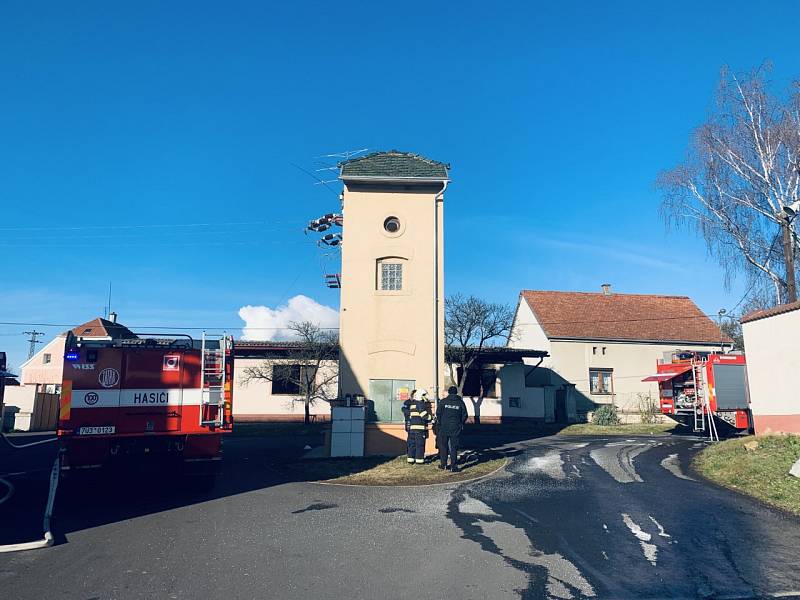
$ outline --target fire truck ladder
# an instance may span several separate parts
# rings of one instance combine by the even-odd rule
[[[692,363],[692,378],[694,389],[694,399],[693,408],[694,428],[694,432],[705,431],[705,415],[704,404],[701,399],[701,395],[705,396],[702,391],[702,364],[696,362],[693,358]]]
[[[706,392],[706,382],[703,376],[705,368],[705,361],[700,361],[692,360],[692,372],[695,389],[694,424],[694,430],[705,432],[707,426],[710,441],[719,441],[719,437],[713,413],[711,409],[710,400],[709,396]]]
[[[226,382],[226,352],[228,340],[227,335],[215,336],[210,336],[203,332],[201,350],[201,393],[200,426],[223,426],[224,414],[224,390]],[[214,406],[217,410],[210,410]],[[209,419],[209,415],[215,416]]]

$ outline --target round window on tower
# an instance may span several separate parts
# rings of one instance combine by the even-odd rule
[[[401,227],[400,221],[396,216],[391,216],[386,218],[383,225],[386,232],[392,234],[396,234],[400,231]]]

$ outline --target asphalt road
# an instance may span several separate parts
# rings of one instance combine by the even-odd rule
[[[358,488],[289,481],[280,465],[300,453],[302,439],[281,441],[234,437],[227,442],[224,473],[213,491],[189,492],[176,480],[143,476],[135,482],[96,480],[64,490],[56,502],[56,547],[0,556],[0,596],[11,599],[66,598],[279,598],[283,599],[402,598],[751,598],[800,595],[800,520],[699,480],[687,469],[690,458],[704,443],[688,437],[577,439],[557,436],[515,443],[504,449],[515,458],[504,474],[468,484],[419,488]],[[26,509],[35,510],[36,477],[17,477],[16,515],[9,515],[0,504],[0,527],[13,537]]]

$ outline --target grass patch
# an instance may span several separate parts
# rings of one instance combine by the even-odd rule
[[[438,459],[422,465],[408,464],[405,457],[376,457],[306,460],[286,466],[295,480],[378,486],[420,485],[455,482],[471,479],[489,474],[504,465],[508,459],[503,455],[495,452],[468,452],[463,455],[459,466],[461,470],[457,473],[437,469]]]
[[[324,428],[327,423],[322,422],[318,423],[311,423],[307,425],[301,422],[234,422],[233,435],[237,437],[252,437],[290,435],[314,435],[321,434]]]
[[[788,472],[793,464],[800,456],[800,436],[786,436],[749,437],[728,440],[709,446],[696,456],[692,465],[703,476],[723,486],[752,496],[772,505],[800,515],[800,479],[790,476]],[[756,440],[759,446],[754,450],[746,450],[745,444]]]
[[[559,431],[559,435],[612,435],[616,436],[639,435],[655,435],[668,433],[674,429],[677,425],[674,421],[669,423],[641,424],[599,425],[591,423],[579,423],[570,425]]]

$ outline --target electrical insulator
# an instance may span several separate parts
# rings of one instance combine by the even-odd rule
[[[319,241],[323,244],[330,246],[338,246],[342,241],[341,234],[335,233],[330,233],[323,236]]]

